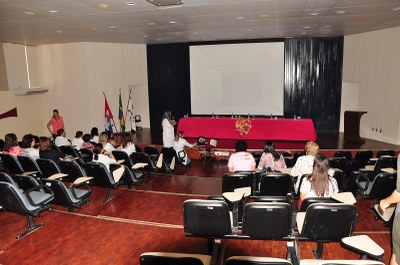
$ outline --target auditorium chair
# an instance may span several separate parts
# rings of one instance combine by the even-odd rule
[[[133,164],[141,163],[145,163],[148,165],[143,168],[143,170],[147,173],[148,177],[148,182],[152,180],[151,175],[152,172],[157,172],[157,168],[154,162],[147,153],[141,152],[135,152],[130,155],[131,160]]]
[[[339,150],[335,152],[333,156],[334,157],[344,157],[347,161],[352,159],[352,155],[351,151],[345,151]]]
[[[74,157],[80,157],[79,151],[73,147],[71,146],[60,146],[59,148],[61,152],[65,154],[66,156],[68,155]]]
[[[112,151],[113,155],[117,161],[120,160],[124,160],[123,164],[125,167],[125,173],[123,177],[124,182],[125,181],[129,188],[133,185],[138,185],[143,179],[144,173],[142,168],[140,169],[133,169],[134,164],[131,159],[126,152],[122,151],[119,151],[115,150],[116,151]]]
[[[260,159],[263,153],[264,152],[256,151],[255,152],[251,152],[251,153],[254,158],[256,163],[256,167],[258,166]]]
[[[276,240],[289,239],[292,233],[292,208],[289,203],[275,202],[249,202],[244,207],[243,214],[242,235],[248,236],[252,239],[263,240]]]
[[[47,178],[55,174],[60,173],[61,173],[61,171],[57,164],[52,160],[48,159],[41,158],[37,159],[36,160],[36,161],[44,178]]]
[[[361,151],[357,151],[354,159],[360,162],[359,163],[360,168],[361,168],[365,167],[368,163],[368,162],[373,156],[373,152],[370,150],[359,150]]]
[[[328,242],[338,242],[345,237],[351,236],[356,224],[357,218],[357,212],[355,206],[353,205],[341,203],[314,203],[309,206],[306,212],[298,212],[296,216],[296,221],[299,234],[298,240],[312,241],[317,243],[317,249],[313,251],[314,254],[317,259],[322,259],[323,253],[323,243]]]
[[[367,174],[371,181],[372,180],[380,173],[383,168],[390,168],[397,169],[397,157],[389,157],[381,156],[376,162],[374,166],[366,166],[366,168],[360,168],[360,171],[364,173],[368,173]]]
[[[356,183],[359,189],[359,192],[363,198],[375,199],[375,203],[379,203],[380,200],[385,198],[391,195],[396,188],[396,182],[397,178],[395,173],[392,174],[388,173],[380,173],[371,181],[365,174],[361,172],[356,179]]]
[[[395,156],[395,154],[394,150],[379,150],[376,155],[377,158],[380,158],[382,156],[393,156],[391,157]]]
[[[156,163],[160,154],[159,150],[155,147],[157,146],[151,145],[147,145],[149,146],[145,146],[143,151],[148,154],[153,162]]]
[[[24,172],[24,171],[21,165],[15,156],[8,154],[6,154],[0,153],[0,157],[3,162],[3,166],[12,173],[15,174],[23,174]]]
[[[329,163],[331,168],[335,168],[339,169],[343,172],[347,171],[346,170],[347,159],[344,157],[331,157],[333,158],[329,158]]]
[[[344,175],[342,171],[339,171],[335,170],[333,175],[332,177],[337,181],[339,192],[342,192],[344,188]]]
[[[77,178],[87,176],[85,169],[80,166],[76,161],[71,161],[64,160],[60,161],[60,169],[62,173],[68,174],[68,177],[66,177],[66,180],[70,182],[74,182]]]
[[[262,173],[260,180],[260,184],[259,195],[285,196],[291,193],[291,190],[293,186],[293,181],[292,177],[288,174],[277,172],[268,172],[263,174]]]
[[[170,174],[174,172],[176,163],[175,160],[175,155],[172,159],[170,163],[164,160],[164,155],[162,152],[159,156],[156,164],[157,172]]]
[[[161,151],[162,155],[163,153],[163,158],[167,163],[171,163],[173,158],[175,157],[176,159],[176,153],[174,149],[172,148],[167,148],[163,147]]]
[[[33,176],[38,177],[43,177],[40,169],[38,165],[35,160],[30,157],[26,156],[17,156],[17,158],[21,165],[25,173],[26,174],[30,172],[31,172]]]
[[[80,148],[81,158],[85,163],[88,162],[92,161],[93,159],[93,152],[90,150],[86,148],[82,148],[81,150]]]
[[[307,208],[311,205],[315,203],[336,203],[338,202],[334,200],[329,197],[306,197],[302,202],[301,206],[299,210],[301,212],[306,212]]]
[[[211,255],[193,254],[176,253],[166,252],[146,252],[140,255],[140,265],[198,265],[211,265]]]
[[[19,239],[36,229],[44,225],[43,223],[36,225],[34,223],[34,217],[39,217],[40,213],[41,212],[48,209],[51,209],[51,207],[48,203],[53,199],[53,195],[50,190],[49,193],[40,192],[36,190],[30,190],[23,192],[16,186],[10,183],[6,182],[0,181],[0,205],[7,211],[13,212],[27,217],[27,221],[28,229],[15,238]]]
[[[233,192],[235,188],[246,187],[253,187],[253,175],[252,171],[251,174],[247,174],[244,172],[238,173],[234,172],[236,173],[225,173],[222,178],[222,193],[227,192]]]
[[[67,207],[68,212],[73,212],[75,208],[81,208],[82,203],[90,203],[88,198],[92,191],[91,189],[85,182],[80,185],[73,185],[68,187],[61,181],[57,179],[49,180],[51,179],[42,179],[43,183],[47,186],[54,192],[54,196],[53,203],[58,204],[62,206]],[[83,185],[87,188],[84,189],[78,187]]]
[[[88,174],[88,175],[93,177],[92,184],[97,185],[105,188],[105,193],[106,197],[104,201],[101,202],[101,204],[104,204],[110,200],[115,197],[110,195],[110,188],[114,188],[118,186],[119,184],[120,183],[116,182],[111,174],[104,164],[99,163],[95,162],[90,162],[86,163],[86,170]]]

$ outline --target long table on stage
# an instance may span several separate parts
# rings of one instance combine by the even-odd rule
[[[316,132],[313,123],[311,119],[290,119],[280,118],[276,119],[264,118],[251,118],[251,128],[247,135],[245,136],[240,135],[236,128],[236,118],[224,117],[219,117],[215,118],[209,117],[184,117],[179,120],[177,131],[183,131],[185,138],[197,138],[200,136],[208,138],[253,141],[253,140],[264,141],[268,140],[275,141],[316,141]]]

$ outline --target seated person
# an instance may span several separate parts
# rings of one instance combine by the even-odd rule
[[[55,144],[57,147],[64,146],[71,146],[71,142],[66,137],[66,131],[63,129],[59,129],[57,132],[57,136],[55,140]]]
[[[91,138],[90,139],[90,134],[86,134],[84,135],[83,135],[82,139],[83,141],[82,148],[85,148],[93,152],[94,148],[94,145],[90,142]]]
[[[122,137],[121,140],[121,144],[118,148],[118,150],[126,152],[129,157],[132,153],[136,152],[135,144],[133,143],[132,139],[130,141],[126,141],[125,137]],[[130,137],[132,138],[133,135]]]
[[[247,151],[247,143],[242,140],[238,140],[236,144],[236,153],[231,154],[231,155],[228,162],[228,169],[230,173],[232,173],[236,171],[255,171],[256,167],[256,163],[254,158],[252,154],[248,152]]]
[[[78,150],[82,148],[83,142],[83,138],[82,140],[83,134],[83,132],[81,131],[77,131],[75,137],[71,142],[74,147],[74,148],[78,149]]]
[[[90,141],[95,143],[99,143],[99,132],[97,127],[93,127],[91,130],[90,137]]]
[[[27,134],[23,136],[22,141],[22,147],[24,148],[23,153],[24,156],[26,156],[30,157],[35,160],[40,157],[39,154],[39,150],[36,148],[35,147],[36,143],[34,135],[30,134]]]
[[[3,151],[4,154],[9,154],[15,156],[19,156],[23,155],[23,149],[19,146],[18,145],[18,140],[16,134],[12,133],[9,133],[5,135]]]
[[[60,167],[60,160],[64,158],[65,156],[65,154],[56,149],[54,149],[52,148],[52,144],[50,138],[46,137],[40,137],[39,148],[39,154],[40,158],[49,159],[53,161]]]
[[[116,164],[116,161],[112,153],[113,152],[111,152],[104,150],[101,144],[97,144],[95,145],[94,146],[94,151],[93,161],[96,162],[104,164],[108,170],[109,172],[110,170],[110,164]]]
[[[114,145],[112,143],[113,140],[115,144],[116,143],[115,140],[111,139],[111,138],[108,132],[105,131],[101,133],[99,137],[99,144],[102,144],[104,150],[111,152],[115,150],[116,150]]]
[[[297,180],[295,184],[295,193],[297,193],[299,188],[300,180],[303,175],[312,173],[313,169],[314,159],[316,155],[317,155],[319,151],[319,147],[318,144],[312,141],[310,141],[306,143],[305,149],[306,155],[301,156],[297,159],[296,163],[292,169],[290,175],[294,177],[297,177]]]
[[[328,158],[321,154],[318,154],[315,158],[313,164],[313,169],[311,174],[307,177],[303,179],[300,189],[300,197],[298,205],[300,210],[301,203],[304,199],[308,197],[330,197],[331,195],[339,192],[338,185],[336,179],[330,176],[329,176],[328,172],[330,167]]]
[[[286,164],[284,159],[282,155],[275,151],[274,146],[270,141],[266,143],[264,147],[264,151],[260,159],[259,165],[258,166],[258,170],[261,170],[261,174],[267,171],[279,171],[283,168],[286,168]]]
[[[176,135],[176,136],[173,143],[173,148],[178,156],[179,151],[180,153],[186,147],[192,148],[197,144],[190,144],[187,140],[183,138],[184,133],[183,131],[179,131]],[[186,165],[190,164],[191,161],[185,152],[185,157],[183,157],[182,162],[185,166]]]

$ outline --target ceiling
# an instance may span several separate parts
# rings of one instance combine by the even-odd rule
[[[148,43],[147,44],[253,39],[295,37],[327,37],[349,35],[400,26],[400,0],[182,0],[183,5],[171,7],[157,7],[143,0],[125,1],[121,0],[0,0],[0,42],[33,45],[78,42]]]

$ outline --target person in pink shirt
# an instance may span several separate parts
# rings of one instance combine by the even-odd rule
[[[228,163],[228,169],[230,173],[232,173],[236,171],[255,171],[256,169],[256,163],[254,158],[251,153],[247,152],[247,144],[244,140],[239,140],[236,144],[236,153],[233,153],[230,157]]]
[[[286,164],[284,159],[282,155],[275,151],[275,149],[273,143],[269,141],[265,144],[264,148],[264,152],[261,157],[259,163],[258,168],[262,173],[268,171],[281,171],[282,168],[286,168]]]
[[[23,154],[23,150],[18,144],[17,136],[13,133],[9,133],[5,135],[5,143],[3,149],[3,153],[8,154],[15,156],[20,156]]]
[[[65,128],[62,116],[60,116],[58,110],[56,109],[53,110],[53,115],[52,117],[47,124],[47,127],[50,133],[51,133],[54,141],[57,136],[57,134],[58,130],[63,129],[65,130]],[[51,126],[52,128],[49,127]]]

